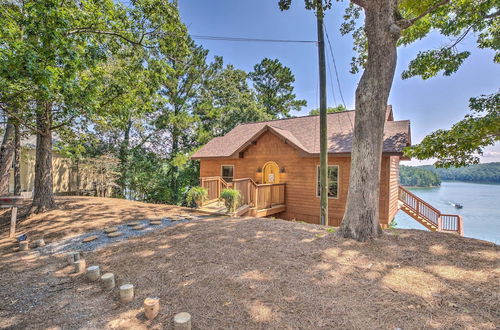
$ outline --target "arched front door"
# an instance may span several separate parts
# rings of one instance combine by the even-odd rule
[[[263,183],[266,184],[279,183],[279,168],[278,166],[275,162],[271,161],[265,164],[262,171],[263,173]]]

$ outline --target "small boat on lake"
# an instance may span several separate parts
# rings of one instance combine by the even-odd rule
[[[457,209],[462,209],[463,207],[463,205],[459,203],[450,202],[451,206],[452,205]]]

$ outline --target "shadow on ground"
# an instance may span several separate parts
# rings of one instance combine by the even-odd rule
[[[133,283],[136,289],[136,298],[128,305],[119,304],[117,290],[110,292],[103,291],[98,284],[88,282],[81,276],[74,276],[63,257],[34,258],[24,262],[2,261],[0,270],[6,277],[2,279],[0,300],[7,302],[0,313],[0,326],[18,329],[57,326],[64,328],[172,328],[172,318],[176,313],[186,311],[192,315],[194,329],[373,329],[460,328],[493,329],[498,325],[500,307],[498,292],[500,258],[498,246],[487,242],[441,233],[433,233],[415,230],[391,230],[381,239],[365,243],[341,239],[319,226],[278,220],[245,218],[209,218],[182,223],[162,229],[151,234],[115,244],[85,256],[88,265],[98,264],[103,272],[114,272],[118,284]],[[154,321],[146,321],[141,313],[142,301],[149,296],[158,296],[161,300],[161,313]],[[36,297],[29,300],[22,297]]]

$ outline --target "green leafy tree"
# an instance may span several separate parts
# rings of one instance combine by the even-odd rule
[[[328,107],[327,109],[327,113],[335,113],[340,112],[347,111],[347,110],[344,105],[337,105],[339,106],[332,107]],[[309,115],[319,115],[320,110],[317,108],[315,109],[310,110]]]
[[[351,162],[348,198],[340,232],[341,235],[363,241],[381,234],[378,217],[380,177],[380,166],[382,154],[383,133],[387,102],[391,89],[397,62],[397,46],[409,44],[426,36],[432,31],[456,39],[453,43],[438,50],[421,52],[402,76],[407,77],[418,75],[427,78],[442,72],[446,75],[455,72],[469,54],[457,51],[456,46],[469,33],[476,33],[478,46],[482,48],[491,48],[497,51],[495,61],[499,58],[498,51],[500,47],[498,29],[498,2],[493,0],[463,0],[459,1],[443,0],[425,0],[421,1],[403,0],[351,0],[345,16],[345,22],[341,28],[342,33],[354,32],[354,48],[360,55],[353,60],[352,67],[355,72],[360,66],[364,69],[355,94],[355,106],[356,112]],[[331,8],[332,0],[305,0],[306,9],[316,10],[317,15],[323,15],[325,10]],[[281,9],[289,9],[292,0],[280,0],[279,4]],[[357,22],[362,11],[364,15],[364,24],[358,27]],[[364,207],[359,207],[361,200]]]
[[[155,122],[155,127],[169,142],[167,146],[169,165],[167,175],[170,181],[171,197],[170,202],[176,204],[182,201],[180,194],[180,171],[189,160],[187,156],[194,146],[198,118],[193,115],[193,108],[207,79],[207,73],[210,69],[206,61],[208,51],[190,41],[190,52],[183,56],[173,57],[168,60],[161,59],[154,64],[156,69],[163,74],[158,77],[160,87],[158,91],[157,110],[158,116]]]
[[[439,176],[431,170],[425,169],[418,167],[406,166],[402,165],[400,168],[400,184],[406,186],[430,187],[437,186],[441,185],[441,180]]]
[[[460,167],[479,163],[479,155],[481,155],[484,147],[494,144],[500,140],[500,92],[490,95],[484,95],[478,98],[470,98],[470,104],[471,114],[467,115],[464,119],[453,125],[451,129],[447,130],[438,130],[425,137],[422,142],[415,146],[407,148],[405,152],[408,156],[423,159],[436,158],[435,166],[440,167]]]
[[[255,93],[250,87],[247,81],[248,75],[245,71],[237,69],[230,65],[224,66],[223,61],[221,57],[216,57],[215,61],[211,65],[211,73],[201,91],[200,97],[195,106],[195,115],[200,119],[200,127],[198,133],[198,141],[200,145],[204,144],[209,141],[212,137],[223,135],[239,124],[243,123],[250,122],[274,119],[275,117],[265,111],[264,107],[257,101]]]
[[[109,61],[116,54],[134,54],[141,64],[159,48],[165,53],[182,48],[182,34],[186,32],[179,17],[176,5],[156,0],[132,0],[130,9],[111,0],[91,0],[82,2],[47,0],[1,2],[0,49],[0,104],[3,110],[37,135],[37,141],[33,206],[36,213],[55,207],[52,185],[52,132],[68,126],[80,118],[95,114],[120,100],[121,95],[107,88],[106,72]],[[21,109],[15,109],[11,106],[20,103],[20,98],[27,104]],[[133,78],[128,80],[131,85],[138,81]]]
[[[266,58],[254,66],[254,71],[249,73],[249,77],[252,82],[255,89],[258,101],[263,105],[267,113],[275,118],[284,117],[290,117],[290,111],[299,111],[302,107],[307,106],[307,100],[298,100],[293,92],[294,88],[295,77],[290,69],[282,64],[277,58],[273,60]]]

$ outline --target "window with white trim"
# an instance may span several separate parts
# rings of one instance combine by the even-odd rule
[[[338,175],[339,169],[338,165],[329,165],[328,168],[328,197],[331,198],[337,198],[338,196]],[[317,169],[317,197],[320,197],[320,167],[318,164]]]
[[[232,165],[222,165],[221,168],[221,175],[223,179],[227,182],[232,182],[234,177],[234,166]]]

